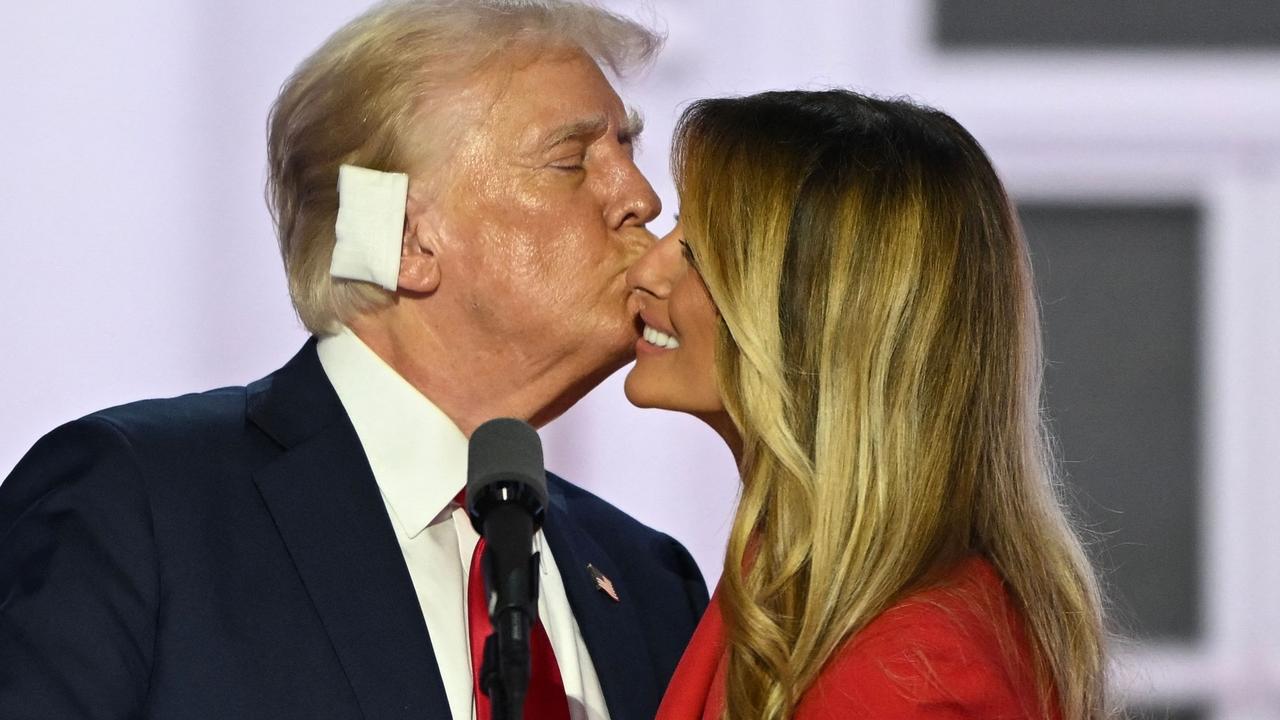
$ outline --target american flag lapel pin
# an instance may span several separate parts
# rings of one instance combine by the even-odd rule
[[[593,578],[596,588],[604,593],[616,603],[621,601],[610,579],[602,573],[592,564],[588,563],[587,568]]]

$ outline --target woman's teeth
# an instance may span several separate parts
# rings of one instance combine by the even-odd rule
[[[646,325],[643,331],[643,338],[648,342],[656,346],[668,349],[674,349],[679,347],[679,342],[673,337]]]

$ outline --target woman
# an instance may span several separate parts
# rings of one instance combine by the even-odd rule
[[[659,718],[1096,718],[1104,716],[1104,635],[1095,578],[1055,498],[1039,407],[1041,368],[1037,314],[1027,253],[1001,184],[977,142],[951,118],[933,109],[841,91],[773,93],[695,103],[677,128],[673,165],[682,206],[678,224],[629,273],[646,327],[625,390],[633,403],[694,413],[721,434],[737,458],[743,486],[719,589],[664,699]]]

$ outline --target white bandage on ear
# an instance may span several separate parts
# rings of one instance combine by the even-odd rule
[[[407,200],[408,176],[402,173],[389,173],[343,164],[338,172],[339,208],[335,227],[336,239],[330,270],[332,277],[371,282],[393,292],[397,289]]]

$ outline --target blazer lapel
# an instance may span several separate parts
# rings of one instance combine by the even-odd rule
[[[256,482],[333,645],[365,717],[369,720],[430,719],[447,720],[450,716],[444,688],[418,601],[392,526],[359,440],[319,363],[312,340],[281,372],[250,388],[249,418],[286,449],[280,456],[254,474]]]
[[[549,482],[549,507],[543,530],[560,572],[567,596],[600,682],[612,720],[648,720],[654,717],[662,690],[656,679],[648,646],[641,632],[635,603],[627,601],[636,597],[615,562],[603,549],[572,517],[564,497],[557,486],[558,478]],[[588,563],[611,581],[619,599],[615,601],[599,588],[588,568]]]

